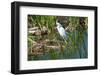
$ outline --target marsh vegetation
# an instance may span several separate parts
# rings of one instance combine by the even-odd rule
[[[27,37],[28,45],[28,58],[29,62],[31,60],[47,60],[64,59],[70,59],[87,58],[88,56],[88,35],[87,31],[88,27],[88,19],[87,17],[83,17],[67,16],[50,16],[34,15],[28,15],[27,17],[28,23],[27,21],[28,27],[28,39]],[[68,39],[66,41],[60,36],[58,31],[57,30],[56,20],[60,20],[59,21],[62,25],[65,30],[68,34]]]

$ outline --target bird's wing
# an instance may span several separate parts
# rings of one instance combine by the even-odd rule
[[[60,34],[60,35],[65,37],[66,36],[66,32],[64,28],[62,27],[59,28]]]

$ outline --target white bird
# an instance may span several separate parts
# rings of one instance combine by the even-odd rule
[[[58,22],[56,20],[57,29],[61,37],[63,37],[64,40],[67,40],[68,37],[66,32],[62,25]]]

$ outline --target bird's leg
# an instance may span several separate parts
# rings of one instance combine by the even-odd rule
[[[67,45],[67,42],[65,38],[63,37],[64,40],[66,45]]]

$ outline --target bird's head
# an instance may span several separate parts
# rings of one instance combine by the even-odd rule
[[[56,21],[57,28],[59,28],[63,26],[58,22],[60,21]]]

